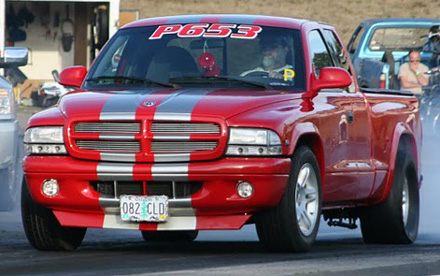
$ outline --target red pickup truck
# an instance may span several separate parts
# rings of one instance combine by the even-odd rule
[[[32,246],[40,250],[71,250],[79,246],[88,227],[140,230],[146,241],[194,240],[199,230],[239,229],[245,224],[255,224],[259,238],[267,250],[302,252],[310,249],[317,235],[321,213],[330,225],[354,228],[359,218],[364,239],[367,243],[412,243],[418,232],[419,207],[421,127],[418,101],[409,93],[396,91],[360,90],[348,55],[333,27],[325,24],[288,18],[246,15],[193,15],[144,19],[130,24],[117,32],[105,46],[89,71],[80,66],[65,69],[60,75],[59,83],[79,89],[62,97],[57,106],[34,115],[30,120],[24,138],[25,148],[22,214],[25,232]]]

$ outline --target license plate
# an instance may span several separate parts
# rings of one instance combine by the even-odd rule
[[[120,207],[121,219],[124,221],[140,221],[159,222],[166,221],[168,217],[168,196],[144,196],[122,195],[120,198]]]

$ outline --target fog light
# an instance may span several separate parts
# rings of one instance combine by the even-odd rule
[[[246,198],[250,197],[253,193],[253,187],[249,182],[241,181],[240,181],[237,186],[237,192],[241,198]]]
[[[49,197],[52,197],[57,195],[59,191],[59,186],[57,180],[53,179],[48,179],[50,180],[45,180],[43,183],[42,190],[43,194]]]

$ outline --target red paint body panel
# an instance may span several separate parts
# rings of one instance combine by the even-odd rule
[[[343,47],[352,76],[341,69],[322,69],[322,76],[327,82],[316,78],[310,54],[309,33],[314,30],[334,32],[334,28],[327,25],[295,19],[247,15],[193,15],[146,19],[128,24],[123,28],[135,28],[145,26],[202,23],[217,23],[270,26],[297,29],[302,32],[306,81],[306,91],[292,91],[253,89],[224,89],[207,88],[199,95],[186,95],[191,89],[160,88],[137,91],[80,91],[63,96],[58,107],[41,112],[30,119],[28,127],[51,125],[64,126],[64,135],[68,156],[29,156],[24,159],[24,171],[33,198],[38,203],[53,209],[61,224],[67,226],[122,228],[131,226],[121,224],[116,217],[109,215],[98,194],[88,182],[101,180],[98,170],[99,166],[129,169],[130,174],[114,174],[136,181],[161,181],[175,181],[179,176],[186,181],[199,181],[203,183],[201,189],[191,195],[187,208],[193,213],[184,218],[179,217],[168,225],[151,223],[141,223],[134,228],[142,230],[177,230],[175,223],[181,219],[187,229],[239,229],[256,211],[277,206],[289,181],[292,155],[300,144],[307,144],[314,152],[321,170],[323,208],[327,209],[366,206],[382,202],[388,195],[393,178],[394,166],[400,139],[405,135],[411,142],[411,150],[417,164],[418,176],[421,170],[419,162],[422,133],[417,99],[413,97],[376,93],[362,93],[359,89],[351,62],[346,51]],[[216,124],[220,132],[212,134],[190,134],[187,141],[203,141],[211,139],[218,143],[217,147],[210,151],[191,152],[185,161],[168,161],[159,164],[161,157],[151,151],[151,141],[160,136],[152,131],[152,125],[164,104],[178,97],[184,100],[186,96],[197,98],[189,113],[176,120],[182,122]],[[73,131],[78,122],[141,122],[141,131],[133,135],[133,139],[141,141],[141,151],[133,155],[133,160],[106,162],[98,151],[80,149],[75,142],[82,139],[99,140],[99,134],[81,133]],[[268,158],[245,157],[225,157],[230,127],[257,128],[271,129],[279,135],[282,145],[282,155]],[[60,194],[52,198],[44,196],[40,190],[44,179],[57,179],[60,184]],[[249,198],[239,198],[236,189],[238,181],[251,182],[255,193]],[[119,98],[132,107],[126,119],[117,116],[127,115],[118,104]],[[328,89],[348,85],[351,81],[351,86],[346,89]],[[174,122],[166,116],[158,122]]]
[[[224,216],[201,216],[197,217],[196,226],[196,230],[238,230],[248,221],[251,215],[228,215]],[[87,213],[78,213],[54,210],[54,214],[62,226],[96,228],[101,228],[103,223],[104,217],[103,215]],[[139,223],[139,230],[144,231],[157,231],[158,223]]]
[[[54,210],[54,214],[62,226],[77,227],[97,228],[101,228],[103,224],[104,218],[104,214],[88,213],[83,213],[73,212]]]
[[[287,182],[290,168],[290,159],[255,158],[251,159],[237,158],[228,158],[213,162],[191,163],[189,169],[189,181],[203,181],[203,188],[192,196],[192,206],[196,211],[196,215],[223,215],[249,212],[263,208],[276,206],[282,195]],[[89,181],[98,180],[97,171],[98,162],[83,161],[74,159],[70,157],[47,157],[27,156],[24,161],[24,169],[31,194],[36,202],[57,210],[64,211],[90,212],[102,214],[103,210],[99,203],[99,194],[90,186]],[[152,164],[135,164],[133,171],[133,181],[152,181]],[[41,193],[42,182],[46,179],[57,179],[60,186],[60,194],[54,197],[46,197]],[[238,181],[247,181],[253,184],[256,191],[252,197],[245,199],[238,197],[235,190]]]
[[[202,216],[198,217],[197,222],[197,229],[203,230],[224,229],[234,229],[238,230],[244,225],[251,216],[252,215],[234,215],[236,216],[230,215],[232,216]]]

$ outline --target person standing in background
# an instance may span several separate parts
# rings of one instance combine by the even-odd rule
[[[429,81],[428,77],[424,74],[430,69],[428,67],[420,62],[421,58],[420,52],[417,50],[411,50],[409,53],[409,62],[401,65],[399,72],[398,77],[401,82],[401,90],[410,91],[417,95],[423,94],[422,87],[428,85]]]

